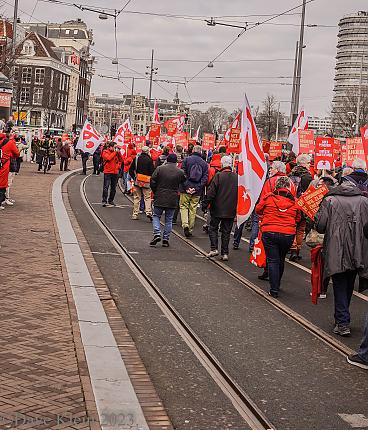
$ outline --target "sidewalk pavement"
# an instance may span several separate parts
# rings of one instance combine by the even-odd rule
[[[57,165],[47,174],[37,173],[37,165],[23,163],[20,174],[15,177],[10,196],[16,200],[16,204],[0,213],[0,286],[1,290],[0,309],[0,429],[100,429],[94,399],[79,332],[73,300],[63,277],[51,204],[51,186],[60,173]]]

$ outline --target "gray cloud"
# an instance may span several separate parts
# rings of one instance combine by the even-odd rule
[[[238,34],[239,30],[222,27],[209,27],[202,22],[122,13],[118,22],[119,57],[146,58],[147,61],[120,60],[122,65],[131,68],[144,75],[151,49],[155,48],[155,56],[159,59],[185,59],[210,61]],[[306,28],[301,101],[310,115],[326,115],[331,104],[338,28],[337,24],[341,16],[367,9],[367,0],[341,1],[316,0],[307,5],[306,23],[336,25],[332,28]],[[274,94],[280,101],[290,100],[291,86],[280,86],[278,82],[290,82],[291,79],[259,79],[263,77],[291,76],[293,72],[293,61],[268,62],[216,63],[213,69],[208,68],[199,76],[204,80],[219,76],[248,78],[230,80],[248,83],[224,84],[191,82],[188,87],[192,100],[231,101],[222,105],[230,111],[240,105],[245,90],[252,105],[259,105],[268,92]],[[302,0],[280,0],[276,2],[268,0],[234,0],[227,2],[220,0],[203,1],[193,0],[163,0],[157,1],[133,0],[126,10],[161,13],[211,16],[230,15],[274,14],[295,6]],[[243,59],[269,59],[276,58],[293,59],[299,32],[299,26],[264,25],[245,33],[223,56],[220,60]],[[69,7],[48,4],[38,0],[34,15],[40,21],[61,21],[81,17],[94,32],[95,50],[109,57],[114,57],[113,25],[111,20],[101,22],[95,14]],[[204,63],[158,62],[159,79],[178,79],[164,76],[171,75],[191,78],[203,67]],[[97,93],[106,92],[112,94],[127,93],[128,89],[116,81],[103,79],[95,76],[93,82],[93,91]],[[96,74],[115,74],[116,70],[111,61],[94,52],[97,58]],[[122,0],[81,0],[81,3],[118,9],[126,2]],[[299,24],[300,15],[281,17],[272,22],[280,24],[284,23]],[[33,9],[37,0],[21,0],[21,9],[29,14]],[[139,80],[135,83],[137,92],[148,94],[148,82]],[[153,97],[172,98],[169,94],[154,84]],[[176,92],[176,84],[160,84],[171,93]],[[178,87],[181,99],[188,100],[188,95],[182,85]],[[2,11],[8,16],[12,15],[11,6],[5,4]],[[132,72],[120,66],[121,75],[131,76]],[[285,101],[280,107],[288,114],[290,105]],[[255,22],[266,18],[248,17],[248,21]],[[28,21],[29,17],[21,12],[21,20]],[[129,87],[131,81],[125,78],[124,83]]]

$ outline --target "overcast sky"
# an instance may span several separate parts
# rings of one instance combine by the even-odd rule
[[[234,39],[241,30],[227,27],[207,26],[203,21],[204,17],[221,16],[218,20],[237,21],[238,26],[246,21],[251,24],[268,18],[267,14],[274,15],[299,5],[302,0],[228,0],[132,0],[118,19],[118,33],[119,69],[122,76],[141,76],[145,74],[151,53],[151,49],[155,49],[155,67],[159,67],[157,78],[183,82],[185,77],[189,80]],[[212,68],[207,68],[187,85],[188,93],[183,85],[179,84],[179,95],[182,100],[222,102],[218,104],[230,111],[241,105],[242,95],[246,91],[250,103],[255,106],[261,104],[268,92],[281,101],[281,110],[289,115],[290,108],[291,86],[282,84],[290,84],[292,80],[295,45],[299,35],[300,7],[289,15],[278,18],[248,31],[222,55]],[[315,0],[307,5],[306,23],[327,25],[332,27],[306,28],[302,78],[301,101],[309,115],[325,116],[329,112],[332,96],[338,26],[338,21],[342,16],[367,9],[367,0]],[[100,78],[98,74],[116,76],[116,66],[112,65],[111,59],[115,54],[112,20],[99,20],[96,14],[63,5],[53,5],[40,0],[20,0],[20,16],[23,21],[29,21],[32,13],[34,17],[31,21],[58,22],[81,17],[93,31],[95,44],[93,50],[97,63],[92,89],[96,94],[105,93],[118,96],[121,92],[128,93],[132,81],[128,78],[123,80],[127,87],[116,81]],[[169,83],[159,83],[164,89],[155,84],[153,88],[153,97],[172,99],[178,85]],[[80,0],[84,5],[121,9],[128,0]],[[139,14],[125,13],[130,11],[199,16],[203,19],[178,19]],[[8,16],[12,15],[12,0],[0,0],[0,11]],[[138,80],[135,87],[137,92],[148,95],[149,81]],[[216,76],[222,76],[221,80],[230,83],[198,82],[203,81],[214,81]],[[200,62],[177,62],[178,59],[204,61]],[[240,62],[231,62],[231,60],[248,60]],[[195,105],[205,109],[208,105]],[[274,61],[258,61],[254,60],[278,60]],[[134,69],[134,73],[124,66]]]

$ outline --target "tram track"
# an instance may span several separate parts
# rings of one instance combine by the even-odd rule
[[[145,272],[120,241],[116,237],[113,232],[99,215],[88,198],[86,191],[86,183],[90,175],[81,181],[80,190],[80,194],[85,205],[96,222],[105,234],[109,240],[142,285],[153,299],[175,329],[214,381],[228,398],[245,422],[254,430],[276,430],[275,427],[247,394],[228,373],[215,356],[196,334],[159,288]],[[185,240],[179,233],[172,231],[175,235]],[[199,247],[198,252],[205,253]],[[131,203],[131,198],[126,197]],[[194,248],[193,244],[187,243]]]
[[[327,333],[322,329],[294,310],[279,300],[270,296],[260,287],[253,283],[221,261],[212,258],[207,260],[220,268],[229,275],[248,289],[250,289],[260,296],[285,315],[296,322],[320,340],[344,356],[353,354],[355,352],[346,345],[333,337]],[[173,229],[172,233],[201,255],[206,256],[207,252],[192,241]],[[133,204],[132,199],[124,193],[119,182],[119,188],[124,197]],[[198,218],[203,219],[202,217],[198,216]],[[362,294],[356,293],[360,296]],[[365,296],[362,297],[366,300]]]

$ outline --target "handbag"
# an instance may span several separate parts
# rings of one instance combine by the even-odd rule
[[[324,234],[322,234],[318,233],[315,229],[311,229],[309,233],[307,234],[306,239],[305,241],[307,246],[311,248],[314,248],[319,245],[323,245],[324,238]]]

